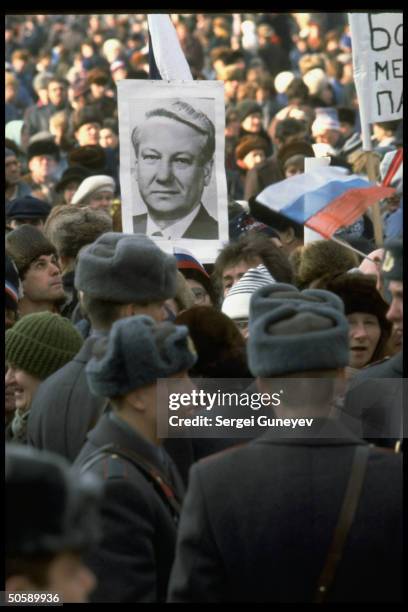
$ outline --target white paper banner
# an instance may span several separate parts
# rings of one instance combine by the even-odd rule
[[[354,77],[356,86],[362,127],[370,123],[397,120],[403,117],[403,104],[402,100],[403,84],[403,12],[372,12],[370,13],[349,13],[349,21],[351,30]]]
[[[172,253],[174,247],[186,247],[203,263],[213,263],[223,243],[228,240],[228,202],[224,160],[225,124],[224,83],[219,81],[189,81],[123,80],[118,83],[118,96],[120,147],[120,174],[123,230],[127,233],[144,233],[153,239],[163,250]],[[211,155],[211,159],[207,159],[210,141],[211,123],[215,128],[215,150]]]

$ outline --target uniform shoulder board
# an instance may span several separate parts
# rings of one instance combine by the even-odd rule
[[[112,479],[119,478],[124,479],[128,478],[128,466],[124,460],[118,455],[114,453],[112,453],[105,456],[102,461],[102,472],[104,479]]]

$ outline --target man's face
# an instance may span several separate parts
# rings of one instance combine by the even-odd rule
[[[337,130],[326,130],[326,131],[320,134],[315,137],[315,142],[317,143],[321,143],[328,144],[333,147],[336,146],[337,142],[338,142],[341,135],[341,132]]]
[[[187,215],[195,206],[199,204],[204,187],[209,184],[211,178],[212,160],[205,164],[201,163],[201,153],[206,142],[206,136],[199,133],[192,128],[178,121],[163,117],[152,117],[145,122],[140,132],[139,148],[137,158],[137,174],[140,193],[150,212],[156,217],[166,219],[175,219]]]
[[[10,365],[5,376],[5,383],[6,389],[10,388],[14,389],[15,408],[21,413],[25,412],[29,409],[34,395],[40,383],[40,379],[31,375],[22,369]]]
[[[71,181],[64,187],[63,191],[63,195],[64,201],[66,204],[70,204],[73,196],[76,191],[80,185],[81,181]]]
[[[44,219],[40,218],[35,218],[37,219],[12,219],[10,220],[9,225],[12,229],[16,229],[22,225],[26,225],[27,224],[32,225],[36,227],[41,231],[43,231],[44,227]]]
[[[389,281],[388,290],[391,295],[392,299],[389,310],[386,315],[386,318],[393,323],[393,330],[396,340],[396,344],[401,350],[403,343],[403,281]]]
[[[118,136],[109,128],[104,128],[100,130],[99,137],[99,142],[100,146],[105,147],[115,148],[118,146],[119,142]]]
[[[224,269],[222,276],[223,294],[224,298],[227,296],[230,290],[251,267],[255,267],[263,262],[257,257],[254,261],[250,262],[243,260],[235,264],[229,266]]]
[[[28,165],[34,181],[41,184],[52,178],[57,168],[57,163],[53,157],[49,155],[39,155],[34,157],[30,160]]]
[[[48,94],[49,102],[54,105],[58,106],[62,104],[66,101],[67,93],[66,87],[62,84],[57,82],[50,82],[48,86]]]
[[[357,312],[353,312],[347,316],[349,327],[350,361],[349,364],[351,367],[360,369],[368,364],[371,360],[381,335],[381,330],[378,319],[375,315],[369,313]]]
[[[23,286],[24,294],[31,302],[61,302],[65,297],[60,269],[58,265],[55,255],[42,255],[32,262],[27,272],[23,281]]]
[[[7,156],[5,159],[5,177],[7,185],[15,185],[19,180],[21,176],[21,165],[15,156]]]
[[[75,137],[77,141],[80,146],[93,145],[99,145],[99,140],[100,124],[93,122],[89,122],[91,123],[86,123],[80,126],[78,130],[75,133]]]
[[[243,120],[242,125],[243,129],[248,132],[253,133],[259,133],[262,127],[262,120],[261,113],[256,112],[249,115]]]

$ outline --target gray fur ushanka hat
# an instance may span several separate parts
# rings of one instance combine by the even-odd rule
[[[170,322],[156,323],[152,318],[145,315],[139,315],[118,320],[114,323],[108,337],[102,338],[95,343],[93,350],[93,356],[86,366],[86,373],[90,389],[94,395],[103,397],[112,398],[123,396],[141,387],[153,384],[160,378],[164,378],[190,369],[196,361],[196,356],[192,351],[189,344],[189,334],[187,326],[177,326]]]
[[[247,347],[249,369],[254,376],[269,377],[306,371],[335,369],[345,367],[349,361],[348,323],[344,313],[343,301],[331,292],[321,290],[307,290],[300,292],[293,286],[285,284],[276,284],[260,288],[253,294],[250,305],[249,338]]]

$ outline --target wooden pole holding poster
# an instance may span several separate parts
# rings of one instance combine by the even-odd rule
[[[375,165],[370,133],[370,124],[402,119],[403,110],[402,103],[403,59],[402,49],[403,43],[403,11],[388,12],[384,11],[349,13],[348,17],[351,31],[353,68],[354,77],[358,100],[362,132],[363,149],[367,154],[367,173],[369,180],[376,182]],[[371,215],[374,227],[375,240],[378,247],[383,245],[383,230],[379,202],[371,206]]]

